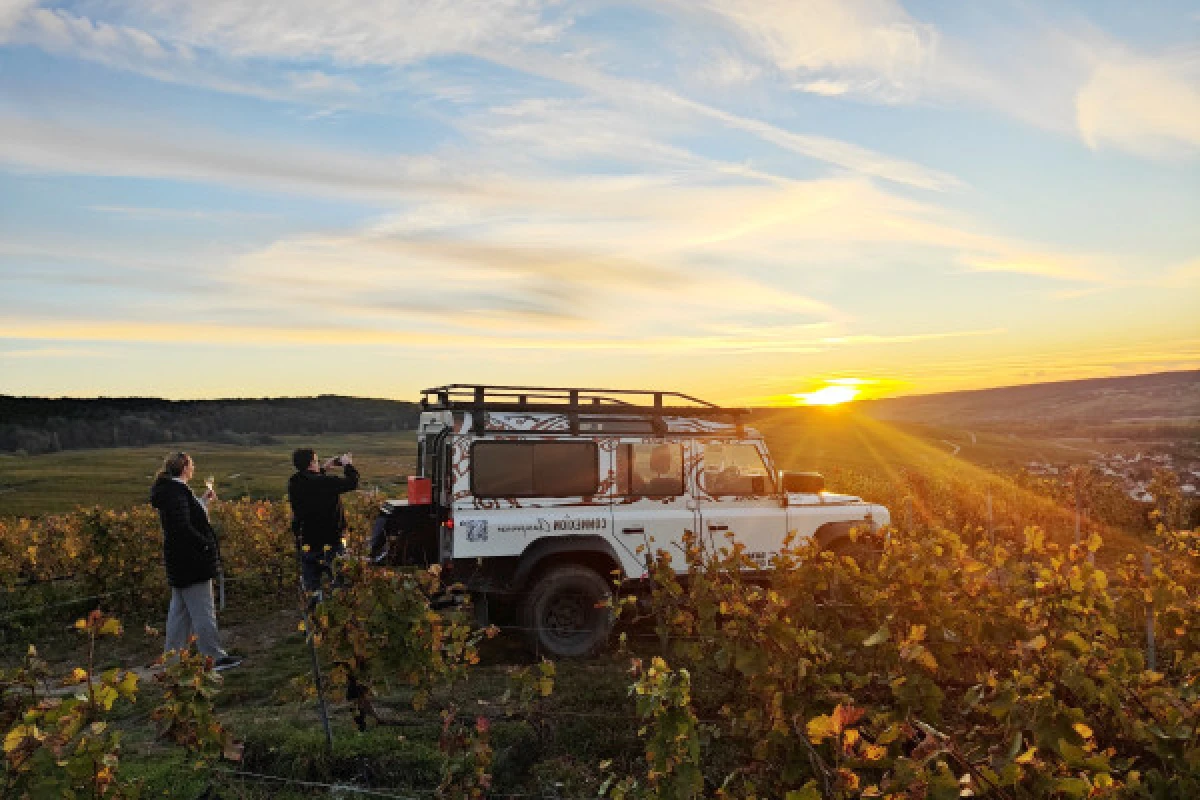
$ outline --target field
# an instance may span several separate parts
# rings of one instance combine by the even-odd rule
[[[63,451],[59,453],[30,456],[0,455],[0,516],[32,516],[69,511],[79,506],[100,505],[109,508],[124,508],[147,502],[149,487],[169,447],[153,447]],[[364,488],[376,487],[386,493],[396,492],[413,469],[415,442],[412,431],[395,433],[321,435],[310,437],[278,437],[278,444],[246,446],[226,445],[203,442],[178,444],[177,448],[189,452],[197,463],[196,485],[207,475],[215,476],[218,494],[224,498],[248,497],[277,500],[285,495],[287,478],[292,474],[291,453],[297,447],[313,447],[324,457],[350,450],[364,476]]]
[[[0,786],[15,797],[33,786],[63,785],[101,797],[139,785],[143,796],[257,798],[310,796],[624,798],[990,798],[1191,797],[1200,785],[1200,537],[1147,526],[1144,510],[1096,487],[1080,547],[1071,546],[1073,516],[1061,485],[1009,475],[1005,468],[1032,458],[1066,459],[1063,444],[927,426],[895,426],[838,412],[767,415],[758,420],[783,468],[823,470],[831,487],[889,504],[899,525],[888,537],[866,541],[857,559],[832,559],[798,545],[767,588],[737,578],[738,552],[696,549],[688,586],[657,569],[648,607],[619,604],[622,618],[611,654],[550,666],[525,650],[522,630],[479,631],[467,612],[432,612],[436,575],[348,566],[352,580],[306,619],[298,595],[282,491],[292,447],[311,444],[324,453],[352,450],[368,484],[393,494],[412,465],[411,434],[323,436],[248,448],[194,444],[199,476],[213,472],[226,500],[213,518],[225,541],[229,604],[220,619],[229,647],[247,660],[219,682],[193,661],[168,671],[147,668],[160,651],[165,602],[157,519],[139,500],[162,453],[158,447],[65,453],[0,461],[6,508],[34,509],[39,519],[0,521],[0,679],[6,760]],[[326,743],[314,694],[309,634],[325,674],[333,743]],[[352,552],[360,552],[375,500],[365,492],[352,502]],[[99,688],[77,700],[61,684],[79,668]],[[124,622],[121,636],[104,615],[70,624],[98,605]],[[104,507],[72,511],[83,496]]]
[[[913,424],[884,425],[850,411],[817,409],[762,413],[752,423],[764,432],[781,468],[812,470],[848,469],[877,470],[883,457],[896,467],[926,468],[947,463],[952,456],[985,467],[1013,470],[1032,459],[1067,463],[1084,461],[1093,454],[1090,442],[1072,443],[1049,439]],[[169,447],[159,446],[66,451],[39,455],[0,454],[0,516],[38,516],[93,505],[120,509],[146,502],[149,485]],[[216,478],[218,493],[225,498],[281,499],[288,477],[291,473],[290,454],[295,447],[313,447],[324,455],[353,451],[366,488],[379,488],[385,495],[401,491],[406,474],[412,473],[416,442],[412,431],[378,433],[277,437],[278,444],[245,446],[195,442],[176,445],[192,454],[197,463],[197,480],[211,473]]]

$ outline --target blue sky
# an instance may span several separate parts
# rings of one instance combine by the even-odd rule
[[[911,393],[1200,366],[1200,9],[1189,3],[978,4],[841,0],[661,2],[145,0],[141,2],[0,0],[0,393],[207,396],[339,393],[400,397],[441,381],[677,387],[731,402],[764,402],[844,377],[873,381],[873,393]]]

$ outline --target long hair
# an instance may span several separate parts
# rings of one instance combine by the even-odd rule
[[[166,478],[176,478],[181,477],[183,472],[192,458],[185,452],[180,451],[168,455],[164,460],[162,466],[156,476],[156,480],[160,480]]]

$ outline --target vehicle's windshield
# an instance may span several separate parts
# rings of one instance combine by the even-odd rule
[[[774,481],[756,447],[750,444],[735,444],[711,443],[705,445],[702,484],[705,491],[711,495],[753,495],[770,494],[774,492]]]

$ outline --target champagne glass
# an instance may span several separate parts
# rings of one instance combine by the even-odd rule
[[[215,483],[215,475],[208,475],[205,479],[205,485],[208,491],[214,491]]]

